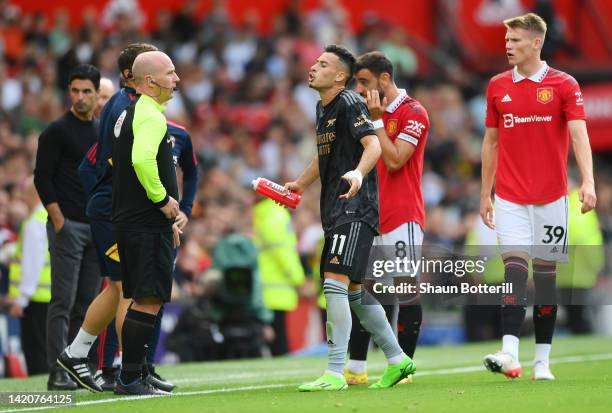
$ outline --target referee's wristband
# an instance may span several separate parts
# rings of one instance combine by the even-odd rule
[[[161,209],[162,208],[169,202],[169,196],[167,193],[163,200],[160,201],[156,203],[154,203],[154,205]]]
[[[382,119],[379,119],[372,122],[372,125],[375,130],[377,129],[384,128],[384,123]]]

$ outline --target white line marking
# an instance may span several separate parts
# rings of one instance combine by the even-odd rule
[[[77,402],[75,406],[43,406],[19,409],[14,409],[0,410],[0,413],[19,412],[26,412],[69,407],[78,407],[92,405],[121,402],[162,397],[176,397],[211,394],[267,389],[296,386],[301,383],[288,383],[284,384],[273,384],[253,386],[247,386],[182,392],[178,392],[168,396],[153,396],[149,395],[143,396],[129,396]],[[612,353],[606,353],[604,354],[595,354],[591,355],[563,357],[551,359],[551,364],[558,364],[575,363],[589,361],[612,360]],[[486,371],[483,366],[470,366],[464,367],[422,371],[417,371],[416,376],[445,375],[458,374],[470,372]],[[379,378],[374,376],[370,378]]]

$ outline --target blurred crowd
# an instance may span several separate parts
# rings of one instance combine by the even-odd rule
[[[215,1],[212,10],[202,19],[193,18],[197,2],[188,0],[178,13],[159,8],[151,31],[146,31],[138,1],[110,0],[101,14],[87,8],[81,28],[69,30],[67,9],[52,15],[22,13],[10,0],[0,0],[0,123],[0,247],[15,239],[20,223],[29,213],[22,194],[23,184],[32,173],[39,132],[67,109],[67,72],[79,62],[96,65],[104,76],[118,83],[117,56],[126,44],[136,41],[149,41],[171,56],[182,82],[166,113],[170,119],[188,128],[200,166],[200,186],[177,262],[177,297],[202,293],[201,276],[211,264],[211,249],[228,233],[252,234],[252,207],[256,199],[249,183],[260,175],[282,183],[296,178],[315,153],[314,123],[317,94],[307,87],[307,72],[326,44],[343,44],[357,54],[376,49],[384,51],[397,67],[396,82],[426,107],[431,121],[431,130],[426,149],[423,184],[427,213],[426,241],[460,246],[477,219],[480,185],[480,153],[484,124],[486,79],[478,79],[453,66],[433,77],[417,76],[419,61],[402,27],[389,26],[381,16],[367,15],[362,31],[356,34],[349,25],[349,11],[336,1],[326,1],[306,15],[301,14],[296,0],[283,12],[275,16],[246,15],[242,24],[233,26],[224,1]],[[318,211],[318,185],[313,185],[303,197],[302,205],[292,215],[298,238],[298,249],[307,270],[322,235]],[[608,246],[612,237],[612,166],[595,155],[596,182],[599,200],[597,211]],[[271,19],[271,31],[264,36],[256,30],[258,19]]]

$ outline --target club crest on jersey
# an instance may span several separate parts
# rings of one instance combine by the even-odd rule
[[[553,100],[553,88],[551,87],[545,87],[543,88],[538,88],[537,91],[537,101],[543,104],[547,104]]]
[[[387,121],[386,126],[386,130],[388,135],[392,135],[396,133],[398,129],[398,120],[396,119],[391,119]]]
[[[127,114],[127,110],[124,110],[118,118],[115,124],[114,129],[114,135],[117,139],[119,137],[123,123]]]

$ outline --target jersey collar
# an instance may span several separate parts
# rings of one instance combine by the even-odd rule
[[[394,113],[399,107],[408,97],[407,93],[405,89],[398,89],[399,93],[399,94],[394,100],[394,101],[387,105],[386,112],[390,113]]]
[[[150,96],[142,94],[140,98],[141,99],[145,99],[148,103],[148,104],[152,105],[158,110],[162,113],[166,110],[166,106],[160,104],[152,98]]]
[[[543,61],[541,66],[539,70],[528,78],[530,80],[537,83],[541,83],[545,77],[549,70],[549,66],[547,65],[546,61]],[[526,78],[518,72],[517,66],[515,66],[512,73],[513,81],[514,83],[518,83]]]

